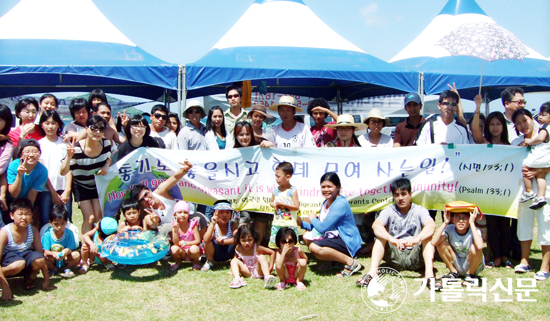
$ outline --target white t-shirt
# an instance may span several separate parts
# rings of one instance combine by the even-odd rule
[[[453,249],[456,255],[461,258],[465,258],[468,256],[469,250],[472,244],[473,244],[473,240],[472,229],[468,227],[468,231],[463,235],[458,234],[454,224],[449,224],[445,229],[443,233],[445,236],[448,242]],[[481,232],[478,228],[477,231],[482,238]]]
[[[375,147],[383,147],[387,148],[388,147],[393,148],[393,140],[390,136],[385,134],[380,134],[382,135],[377,145],[370,143],[370,139],[369,138],[368,133],[365,134],[358,137],[358,140],[361,145],[361,147],[368,147],[366,148]]]
[[[309,127],[302,123],[297,122],[293,129],[287,131],[282,128],[282,124],[277,125],[274,129],[273,133],[275,137],[275,147],[283,148],[302,147],[317,147],[314,141]]]
[[[459,144],[469,144],[469,140],[468,135],[466,129],[462,126],[457,124],[454,119],[448,126],[443,121],[439,115],[433,123],[434,136],[434,140],[433,144],[450,143]],[[416,143],[419,146],[432,144],[431,138],[430,127],[430,121],[428,120],[423,126]]]
[[[526,158],[524,159],[523,164],[524,165],[531,168],[546,168],[550,167],[550,141],[547,137],[547,141],[537,145],[531,147],[531,150]],[[525,139],[525,135],[522,135],[516,138],[510,145],[517,146]],[[546,130],[548,133],[547,125],[543,125],[539,130]]]
[[[48,171],[48,177],[50,180],[54,189],[58,191],[61,190],[65,190],[65,176],[60,176],[60,168],[62,161],[65,157],[67,153],[67,145],[63,141],[63,139],[59,136],[56,142],[51,142],[45,137],[38,141],[40,146],[41,151],[41,155],[40,159],[44,161],[43,162]]]
[[[173,132],[167,128],[165,128],[165,130],[159,133],[152,130],[150,132],[150,136],[152,137],[156,137],[160,138],[164,141],[166,148],[167,149],[174,150],[178,150],[177,137],[174,132]]]

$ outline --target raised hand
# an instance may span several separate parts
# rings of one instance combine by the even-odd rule
[[[75,152],[75,144],[76,140],[77,139],[73,138],[72,139],[71,138],[67,144],[67,155],[70,159],[71,158],[74,156]]]
[[[21,159],[20,164],[17,169],[18,176],[19,175],[23,175],[25,174],[27,170],[26,165],[27,158],[24,156],[22,156]]]
[[[124,110],[122,115],[119,111],[118,113],[118,117],[121,119],[121,123],[123,127],[127,127],[126,126],[129,120],[129,118],[126,114],[126,110]]]

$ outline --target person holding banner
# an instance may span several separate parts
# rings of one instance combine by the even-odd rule
[[[330,110],[330,106],[326,100],[322,98],[317,98],[308,102],[307,112],[315,122],[314,126],[310,128],[312,135],[317,147],[324,147],[328,143],[335,139],[337,135],[336,130],[327,126],[326,119],[329,115],[333,119],[337,119],[338,115]],[[333,121],[327,124],[334,124],[337,123]]]
[[[220,106],[213,106],[210,110],[207,118],[205,138],[209,150],[222,150],[229,149],[233,148],[234,144],[234,140],[232,135],[226,130],[223,111]]]
[[[351,208],[346,198],[340,195],[341,184],[338,175],[334,172],[328,172],[323,175],[320,180],[322,196],[326,199],[321,206],[320,214],[319,218],[298,217],[297,222],[303,229],[310,230],[314,228],[319,232],[324,234],[324,238],[310,243],[309,250],[317,259],[327,261],[335,261],[344,264],[344,268],[338,276],[349,277],[359,271],[362,267],[354,257],[360,248],[362,242],[360,234],[355,224]]]
[[[326,143],[326,147],[362,147],[358,140],[357,136],[355,135],[355,131],[366,129],[367,125],[361,123],[355,123],[352,115],[346,114],[338,116],[336,123],[332,124],[327,124],[326,127],[336,130],[337,136],[334,140]]]
[[[362,147],[393,147],[393,139],[388,135],[381,133],[382,128],[389,125],[389,118],[384,117],[383,113],[378,109],[374,107],[368,114],[363,123],[368,126],[368,132],[357,139]]]
[[[506,266],[508,268],[513,268],[512,264],[508,259],[508,255],[510,251],[512,235],[511,233],[510,218],[498,215],[486,215],[487,227],[487,238],[490,249],[493,255],[493,261],[489,263],[485,266],[489,269],[496,267]],[[500,112],[493,112],[489,114],[485,121],[485,125],[482,131],[479,125],[481,116],[480,111],[482,100],[482,95],[477,95],[474,99],[476,105],[476,109],[472,121],[471,128],[474,140],[478,144],[489,144],[510,145],[508,139],[509,135],[504,114]]]
[[[140,183],[132,186],[129,192],[132,199],[136,200],[147,214],[145,218],[146,224],[157,230],[161,234],[167,237],[172,230],[172,222],[174,214],[174,209],[177,202],[171,195],[169,191],[189,172],[193,165],[187,159],[183,162],[178,163],[182,166],[175,173],[162,183],[152,192],[146,185]]]
[[[266,118],[275,118],[267,114],[265,106],[260,104],[255,104],[252,108],[252,110],[248,113],[247,118],[251,122],[254,134],[256,140],[262,139],[262,138],[274,143],[275,139],[271,130],[267,131],[262,128],[264,122]]]

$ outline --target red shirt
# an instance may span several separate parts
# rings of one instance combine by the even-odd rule
[[[15,146],[17,146],[20,138],[21,130],[21,126],[18,126],[18,127],[11,131],[10,131],[8,135]],[[39,125],[35,125],[34,132],[30,133],[26,135],[25,139],[33,139],[38,140],[46,136],[40,134],[39,128]]]
[[[317,147],[323,147],[329,142],[333,140],[337,137],[337,133],[335,129],[329,128],[325,126],[324,126],[320,129],[315,128],[317,127],[311,127],[310,129],[314,140]],[[330,122],[327,124],[336,124],[336,122],[332,121],[334,122]]]

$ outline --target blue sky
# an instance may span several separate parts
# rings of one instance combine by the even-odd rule
[[[203,56],[234,24],[253,2],[253,0],[164,0],[160,1],[144,0],[93,0],[95,4],[112,23],[131,40],[145,50],[166,61],[181,64],[193,62]],[[348,0],[303,0],[315,14],[336,32],[368,53],[386,61],[390,59],[421,33],[447,2],[447,0],[400,0],[370,1]],[[550,0],[476,0],[480,7],[499,24],[512,32],[521,39],[523,43],[546,57],[550,57]],[[4,14],[17,4],[18,0],[0,0],[0,15]],[[86,19],[86,13],[82,11],[83,23],[95,23]],[[63,19],[63,17],[44,17],[44,23],[49,19]],[[261,28],[261,26],[251,26],[251,28]]]

